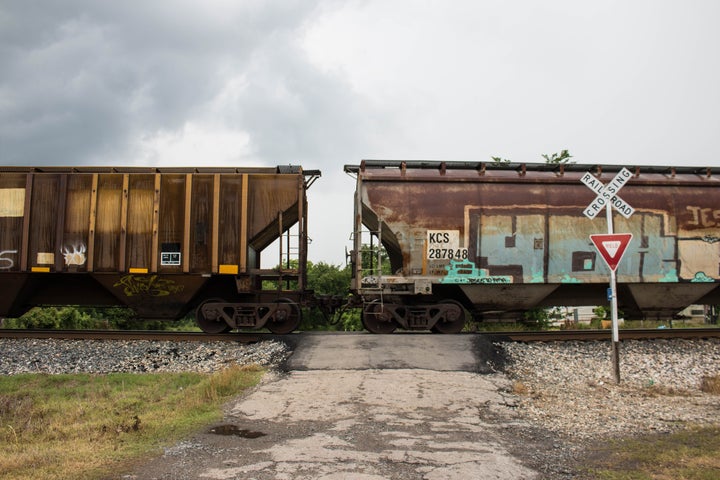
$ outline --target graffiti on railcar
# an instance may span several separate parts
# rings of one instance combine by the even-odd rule
[[[720,226],[720,209],[705,208],[698,206],[686,206],[686,210],[690,213],[691,217],[689,221],[685,223],[685,227],[689,229],[708,228],[716,227]]]
[[[81,243],[63,247],[61,251],[67,266],[74,265],[80,266],[85,264],[87,260],[86,254],[87,250],[85,244]]]
[[[151,296],[155,297],[162,296],[166,296],[184,291],[184,285],[179,285],[173,280],[161,278],[156,275],[131,275],[124,275],[118,282],[113,285],[116,287],[123,287],[124,294],[129,297],[138,296]]]
[[[467,226],[469,258],[490,277],[510,277],[513,283],[542,283],[546,281],[548,259],[546,254],[549,243],[546,232],[547,219],[544,213],[516,214],[508,214],[507,210],[494,212],[478,207],[470,207],[467,218],[469,222]]]
[[[441,283],[452,284],[509,284],[514,282],[512,276],[502,275],[493,276],[489,274],[488,269],[479,269],[473,263],[466,261],[461,261],[451,260],[449,265],[446,268],[448,274],[441,279]]]
[[[548,214],[547,209],[526,209],[522,212],[510,211],[506,208],[470,207],[466,209],[468,263],[488,277],[510,276],[515,283],[589,283],[603,281],[608,272],[603,262],[599,262],[594,248],[589,239],[589,235],[599,233],[598,225],[581,216]],[[617,271],[619,280],[626,282],[714,282],[720,278],[720,240],[709,232],[702,236],[692,233],[692,227],[715,227],[714,219],[720,216],[702,209],[687,207],[693,217],[688,221],[678,221],[682,226],[675,225],[675,220],[664,213],[638,211],[631,219],[619,218],[615,219],[615,231],[630,232],[636,238]],[[450,283],[464,277],[449,269],[444,283]]]
[[[8,270],[13,268],[15,264],[14,259],[9,257],[18,253],[18,250],[5,250],[0,252],[0,270]]]
[[[716,281],[713,278],[709,277],[703,272],[697,272],[691,282],[698,283],[708,283]]]

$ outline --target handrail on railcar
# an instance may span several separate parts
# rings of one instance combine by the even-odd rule
[[[677,167],[654,165],[639,165],[630,167],[626,165],[568,164],[509,162],[504,163],[498,162],[441,161],[415,160],[362,160],[360,164],[344,164],[344,172],[356,174],[367,169],[426,169],[447,170],[475,170],[479,171],[494,170],[515,170],[519,172],[527,171],[550,172],[582,172],[591,171],[618,172],[623,168],[627,168],[637,174],[642,173],[649,174],[653,173],[670,175],[681,174],[699,175],[704,176],[720,175],[720,167],[683,166]]]

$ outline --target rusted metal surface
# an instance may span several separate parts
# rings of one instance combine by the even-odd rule
[[[263,279],[292,280],[296,286],[290,292],[274,289],[275,297],[301,302],[305,293],[307,246],[306,188],[320,175],[320,171],[305,171],[296,166],[265,168],[0,167],[0,288],[4,289],[0,303],[0,316],[16,316],[36,305],[124,305],[132,307],[142,318],[178,318],[205,299],[214,297],[226,302],[266,302],[269,295],[262,287]],[[298,268],[267,271],[260,269],[262,251],[292,228],[296,228]]]
[[[415,285],[432,285],[430,295],[446,295],[463,302],[467,307],[478,312],[500,312],[555,305],[604,305],[609,272],[589,238],[590,234],[608,233],[604,215],[591,220],[582,213],[597,195],[579,181],[589,171],[602,183],[608,183],[622,166],[522,164],[494,164],[438,162],[399,162],[367,161],[358,166],[346,166],[346,171],[358,175],[356,231],[364,227],[379,233],[391,259],[393,274],[380,279],[382,294],[423,294]],[[720,267],[720,168],[631,167],[632,177],[622,189],[621,197],[636,210],[629,219],[614,213],[614,232],[633,233],[633,239],[617,271],[620,309],[650,316],[667,316],[693,303],[719,303]],[[369,294],[378,289],[378,283],[361,285],[363,272],[357,270],[354,289]]]

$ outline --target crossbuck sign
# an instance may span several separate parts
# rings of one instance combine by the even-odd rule
[[[596,193],[597,197],[588,206],[584,211],[585,216],[591,219],[595,218],[599,212],[605,209],[608,203],[627,219],[634,213],[634,209],[617,195],[618,192],[633,175],[624,166],[608,185],[604,185],[594,176],[588,172],[581,178],[581,182]]]

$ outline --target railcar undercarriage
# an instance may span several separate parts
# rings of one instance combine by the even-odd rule
[[[385,302],[379,299],[375,299],[369,302],[364,303],[362,315],[363,326],[372,333],[381,334],[393,333],[398,327],[408,330],[430,330],[435,333],[443,333],[447,334],[458,333],[463,329],[466,316],[464,308],[459,302],[452,300],[443,300],[437,303],[407,304],[399,302]]]
[[[234,329],[250,328],[255,329],[266,328],[276,334],[288,334],[298,327],[302,319],[302,312],[297,303],[288,298],[280,298],[276,302],[246,303],[227,302],[221,299],[209,299],[200,304],[196,311],[196,323],[204,332],[213,334],[229,332]]]

